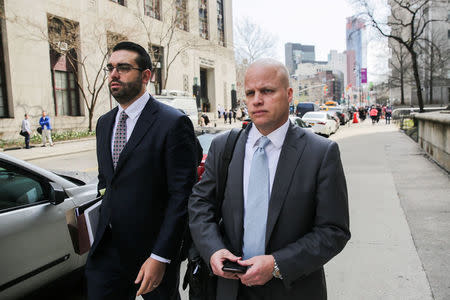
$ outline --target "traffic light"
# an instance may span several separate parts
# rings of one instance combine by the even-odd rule
[[[328,86],[326,85],[324,85],[323,90],[324,94],[326,95],[328,92]]]

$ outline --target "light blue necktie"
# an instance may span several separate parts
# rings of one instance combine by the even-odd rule
[[[243,260],[256,256],[265,254],[265,238],[269,199],[269,174],[268,161],[265,150],[264,148],[271,142],[267,137],[263,136],[259,139],[259,144],[253,156],[248,184],[247,199],[245,204],[244,227]]]

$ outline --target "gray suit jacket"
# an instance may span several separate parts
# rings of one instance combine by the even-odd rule
[[[326,286],[323,265],[342,250],[350,237],[347,192],[345,178],[340,158],[338,146],[335,142],[316,135],[290,124],[281,152],[270,198],[266,232],[266,254],[272,254],[275,258],[282,274],[283,280],[273,278],[266,285],[271,289],[271,299],[326,299]],[[219,217],[216,199],[216,178],[217,170],[228,134],[224,133],[213,141],[208,154],[202,179],[194,188],[189,201],[189,211],[190,227],[193,239],[204,260],[209,263],[211,255],[219,249],[226,248],[238,256],[242,256],[244,204],[243,187],[243,168],[245,152],[245,147],[250,127],[238,139],[233,158],[230,164],[221,215],[223,219],[223,228],[219,228],[217,221]],[[217,299],[236,299],[238,290],[238,281],[219,278],[217,289]]]

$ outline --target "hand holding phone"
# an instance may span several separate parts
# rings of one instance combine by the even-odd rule
[[[248,268],[247,266],[243,266],[235,262],[229,260],[225,260],[223,264],[222,270],[225,272],[239,273],[242,274],[246,273],[247,268]]]

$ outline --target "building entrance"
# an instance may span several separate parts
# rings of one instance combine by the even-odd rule
[[[208,97],[208,87],[207,74],[208,70],[203,68],[200,68],[200,103],[202,111],[203,112],[210,112],[211,110],[211,106],[210,101]]]

